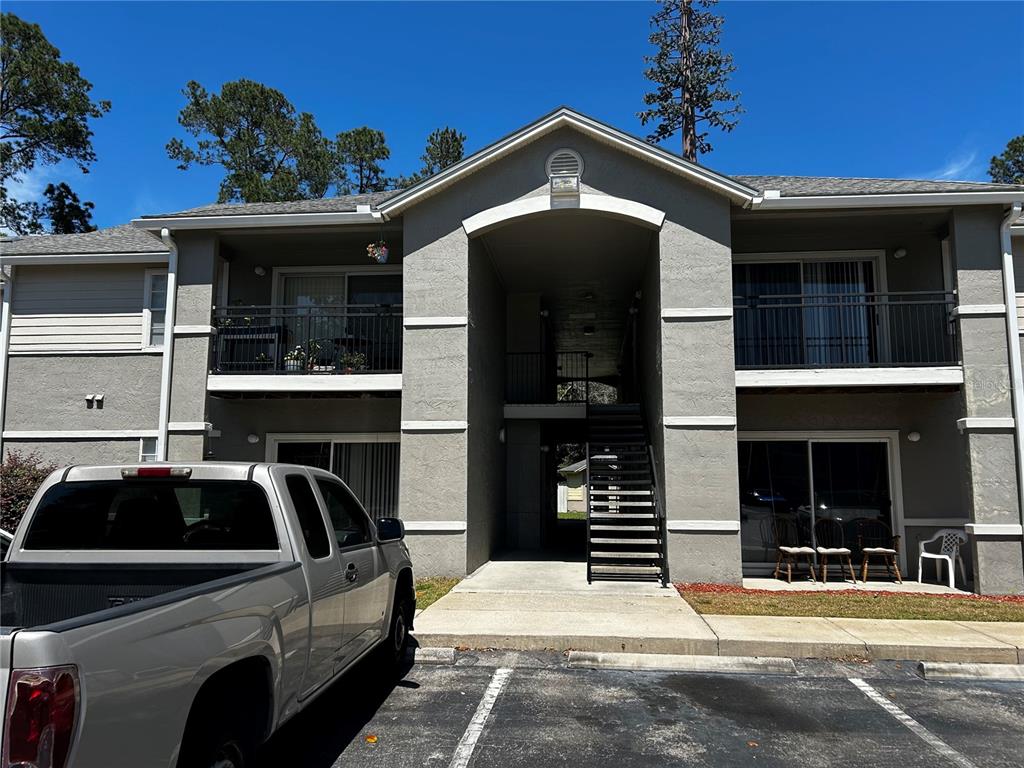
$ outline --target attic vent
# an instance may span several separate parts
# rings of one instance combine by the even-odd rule
[[[547,174],[549,177],[560,176],[581,176],[583,171],[583,160],[579,153],[571,149],[564,148],[555,151],[549,157],[546,164]]]

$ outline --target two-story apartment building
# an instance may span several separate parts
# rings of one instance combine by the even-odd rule
[[[232,460],[286,460],[331,468],[348,482],[373,514],[402,517],[420,573],[466,574],[502,553],[571,552],[587,558],[589,576],[727,582],[772,570],[780,544],[866,546],[888,530],[900,537],[900,565],[916,577],[917,543],[944,526],[964,529],[974,589],[987,593],[1024,593],[1022,537],[1022,382],[1015,280],[1024,285],[1024,248],[1015,268],[1010,245],[1024,187],[975,183],[796,177],[726,177],[563,107],[411,188],[391,193],[288,203],[220,205],[140,218],[130,225],[88,234],[24,239],[3,244],[2,450],[32,450],[61,463]],[[557,512],[558,467],[583,460],[587,469],[586,518]]]

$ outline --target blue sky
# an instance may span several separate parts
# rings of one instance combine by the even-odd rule
[[[471,152],[564,103],[635,134],[645,134],[636,117],[646,85],[642,74],[652,3],[111,3],[8,2],[3,8],[41,25],[48,38],[94,83],[94,96],[112,100],[112,112],[94,124],[97,161],[87,177],[65,167],[41,171],[25,181],[26,192],[62,178],[96,204],[95,223],[106,227],[140,215],[190,207],[215,200],[220,173],[215,169],[178,170],[163,149],[168,139],[181,133],[176,121],[185,82],[195,78],[210,90],[239,76],[255,79],[282,90],[299,110],[312,112],[326,135],[365,124],[384,130],[393,153],[387,170],[395,175],[416,170],[426,134],[445,123],[466,132]],[[724,46],[736,56],[735,83],[747,112],[733,134],[712,136],[715,150],[701,161],[721,172],[971,179],[985,180],[989,158],[1024,128],[1024,3],[723,2],[717,7],[726,20]]]

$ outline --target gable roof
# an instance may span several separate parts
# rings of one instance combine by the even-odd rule
[[[673,172],[714,191],[725,195],[738,204],[748,203],[757,192],[743,183],[682,158],[654,145],[567,107],[563,106],[434,175],[400,192],[379,205],[379,210],[386,215],[395,215],[419,201],[444,189],[461,179],[549,133],[565,127],[571,127],[599,141],[613,146],[641,159]]]
[[[0,256],[35,256],[81,254],[167,254],[167,249],[160,238],[129,224],[124,224],[87,233],[50,235],[39,235],[8,239],[0,239]]]

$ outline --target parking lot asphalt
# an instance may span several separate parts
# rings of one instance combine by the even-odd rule
[[[797,676],[702,674],[569,669],[562,654],[462,652],[453,666],[411,665],[399,681],[382,681],[374,664],[364,662],[279,731],[259,753],[260,766],[382,766],[519,767],[614,765],[623,768],[634,766],[860,766],[1018,768],[1024,765],[1024,684],[983,681],[924,681],[910,662],[800,661]]]

